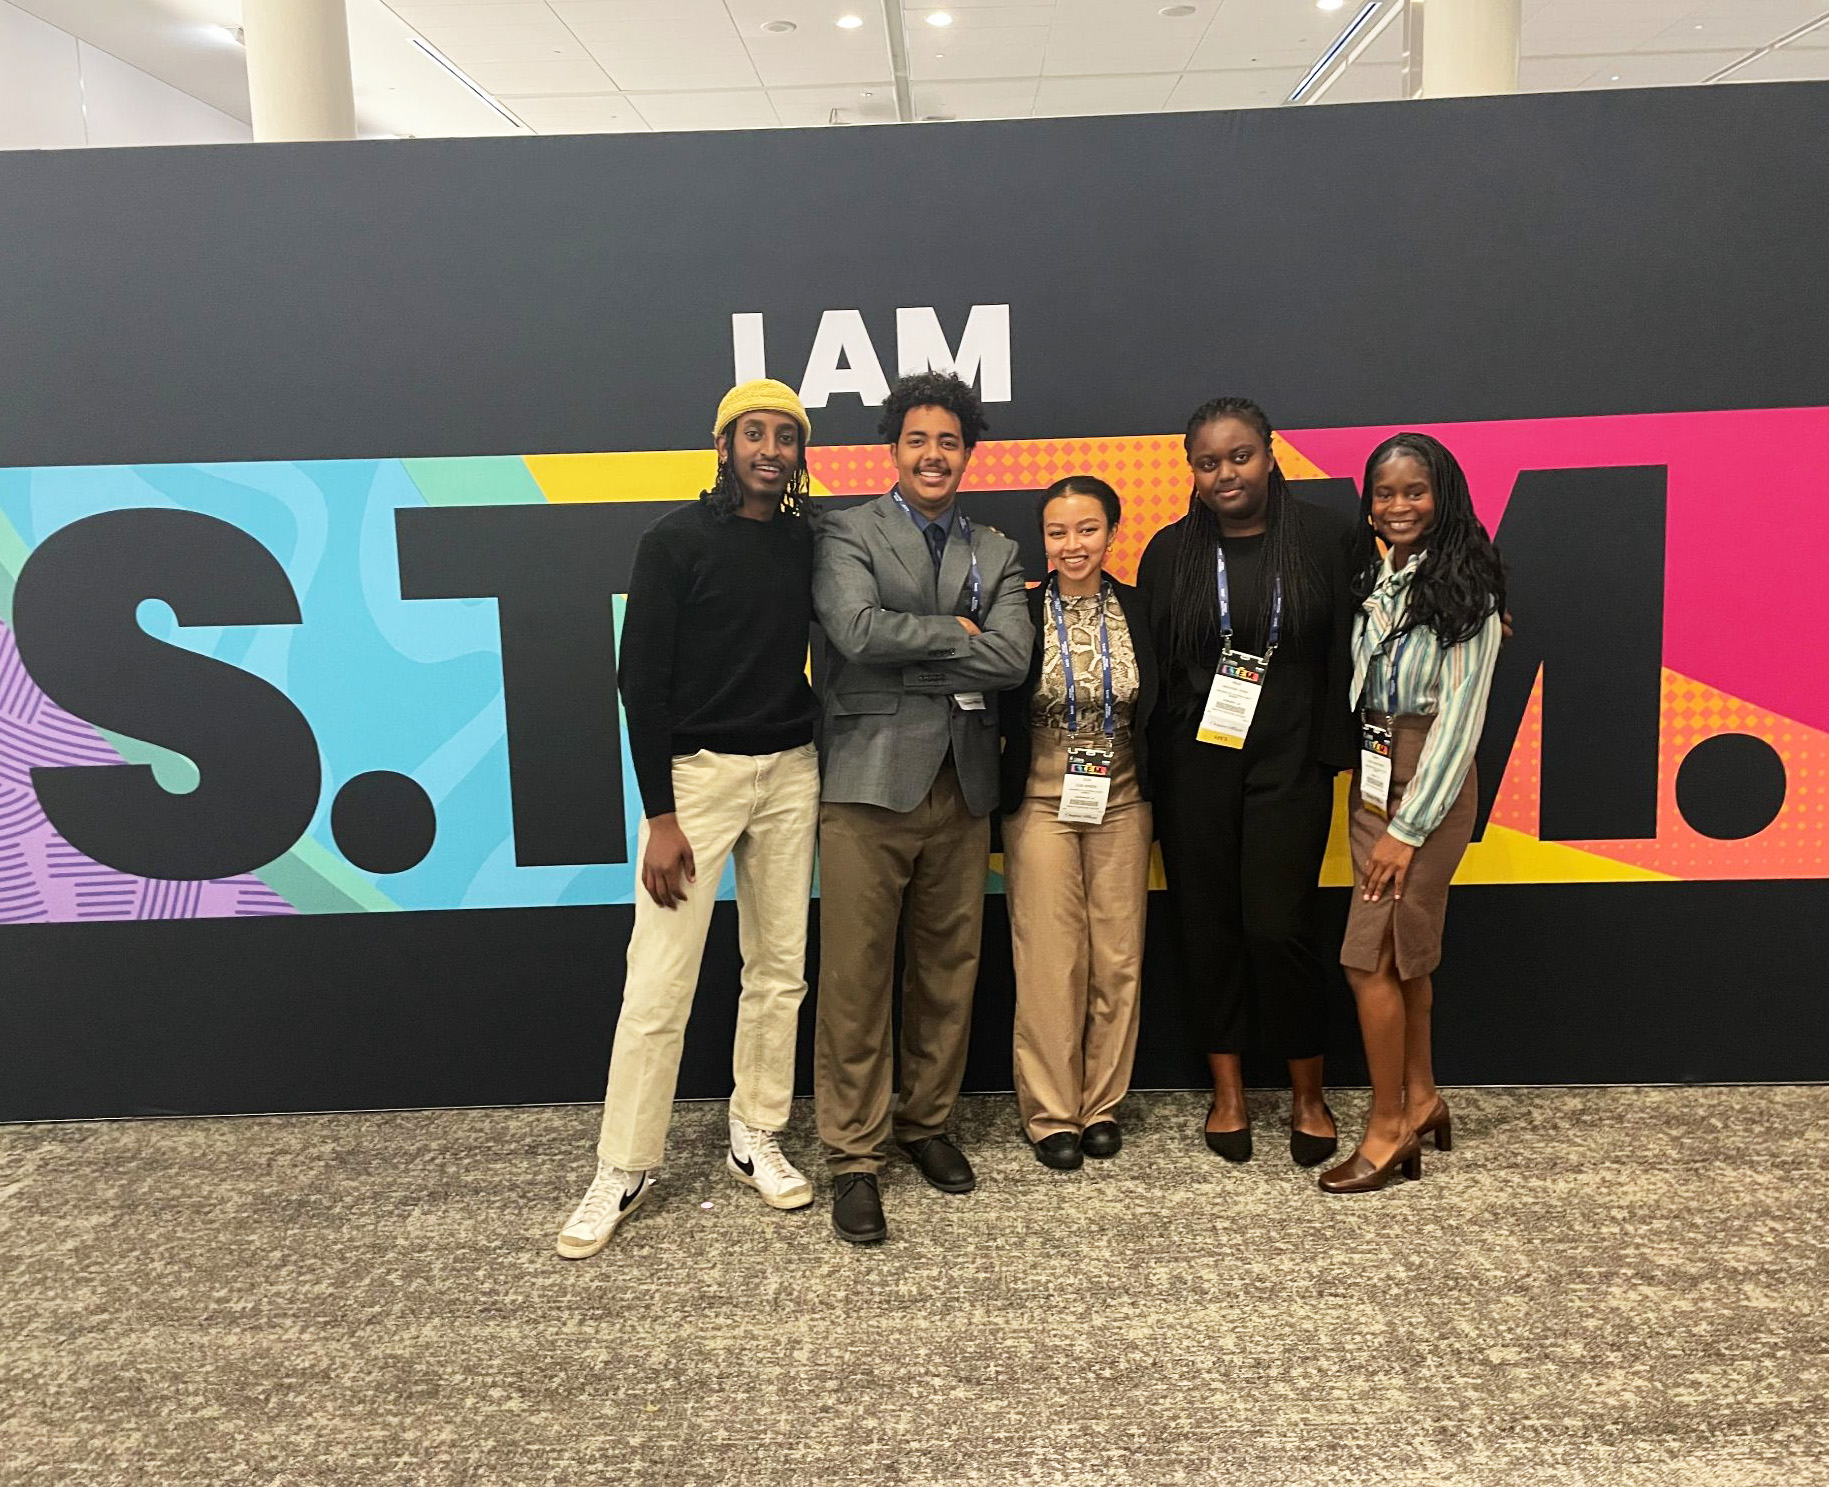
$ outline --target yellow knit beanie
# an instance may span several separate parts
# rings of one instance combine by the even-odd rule
[[[794,390],[777,380],[764,378],[745,382],[732,388],[720,402],[713,431],[714,437],[723,433],[735,419],[749,413],[766,411],[782,413],[795,419],[801,427],[804,442],[811,440],[811,427],[808,415]]]

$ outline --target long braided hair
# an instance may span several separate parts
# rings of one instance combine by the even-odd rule
[[[699,499],[707,503],[715,519],[722,523],[734,519],[743,502],[743,490],[726,455],[720,458],[711,486],[700,493]],[[812,508],[804,436],[798,448],[796,468],[790,475],[779,506],[780,513],[789,517],[810,518]],[[732,419],[722,432],[726,450],[734,448],[736,420]]]
[[[1205,648],[1220,635],[1215,593],[1216,554],[1221,534],[1219,518],[1195,492],[1191,492],[1182,538],[1176,549],[1171,577],[1169,638],[1172,655],[1186,665],[1200,665]],[[1291,649],[1298,649],[1305,625],[1324,603],[1325,579],[1302,537],[1300,508],[1280,468],[1272,463],[1260,597],[1269,594],[1280,579],[1283,596],[1283,630]],[[1188,420],[1183,449],[1191,456],[1193,437],[1208,424],[1222,418],[1239,419],[1255,431],[1269,452],[1272,448],[1273,428],[1262,408],[1249,399],[1221,397],[1204,402]]]
[[[1356,603],[1363,603],[1378,583],[1382,563],[1369,518],[1377,469],[1394,454],[1410,454],[1426,468],[1433,491],[1434,520],[1426,535],[1427,559],[1417,567],[1398,633],[1431,627],[1444,647],[1470,640],[1491,613],[1506,613],[1506,582],[1503,561],[1476,514],[1465,474],[1451,450],[1428,434],[1403,431],[1380,442],[1368,459],[1361,491],[1358,548],[1351,590]]]

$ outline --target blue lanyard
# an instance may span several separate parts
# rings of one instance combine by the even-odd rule
[[[1398,668],[1407,632],[1397,634],[1389,656],[1388,706],[1386,711],[1387,723],[1393,723],[1397,715],[1398,701]]]
[[[970,523],[964,512],[955,505],[954,511],[956,515],[961,538],[967,543],[970,554],[970,574],[971,600],[969,616],[975,623],[980,621],[982,613],[982,585],[980,568],[976,552],[970,548],[972,531]],[[897,486],[892,488],[889,493],[899,507],[914,521],[914,514]],[[917,531],[921,527],[916,521]]]
[[[1056,631],[1063,672],[1068,712],[1068,732],[1077,733],[1078,702],[1069,640],[1057,574],[1047,584],[1048,598]],[[1114,737],[1116,732],[1113,672],[1106,603],[1110,582],[1109,578],[1102,578],[1099,594],[1100,604],[1099,650],[1103,682],[1103,732],[1108,739]]]
[[[1233,626],[1230,605],[1227,566],[1223,545],[1216,545],[1216,582],[1222,639],[1225,652],[1230,653],[1232,649]],[[1275,582],[1267,651],[1264,659],[1268,660],[1278,646],[1283,607],[1283,592],[1279,574]]]

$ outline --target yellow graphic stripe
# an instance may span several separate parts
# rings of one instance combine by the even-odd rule
[[[710,485],[716,474],[717,458],[714,449],[697,450],[648,451],[527,456],[524,464],[550,503],[650,502],[687,500]],[[810,482],[813,495],[828,494],[826,486],[815,480]]]

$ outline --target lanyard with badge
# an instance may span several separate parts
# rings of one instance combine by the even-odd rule
[[[982,625],[982,580],[978,557],[971,545],[972,533],[971,524],[964,511],[954,506],[958,527],[958,535],[966,542],[970,559],[970,576],[971,603],[968,616],[975,624]],[[962,711],[984,711],[986,704],[983,692],[963,692],[953,694],[953,700]],[[891,497],[916,526],[918,530],[923,530],[914,513],[899,490],[899,485],[890,490]]]
[[[1261,697],[1269,665],[1279,642],[1283,608],[1283,594],[1280,576],[1275,581],[1266,653],[1262,657],[1234,650],[1227,564],[1223,546],[1216,546],[1216,581],[1222,642],[1222,653],[1197,733],[1198,741],[1242,750]]]
[[[1366,808],[1381,817],[1388,816],[1393,764],[1393,732],[1398,704],[1398,668],[1406,635],[1400,633],[1393,644],[1389,658],[1388,704],[1383,727],[1373,723],[1362,713],[1361,721],[1360,790],[1361,799]]]
[[[1102,579],[1099,594],[1099,652],[1103,692],[1102,743],[1081,745],[1071,742],[1078,729],[1079,708],[1070,641],[1057,576],[1047,584],[1048,601],[1056,633],[1062,668],[1070,739],[1057,819],[1064,822],[1094,825],[1101,824],[1109,801],[1115,752],[1116,717],[1115,692],[1107,604],[1109,581]]]

